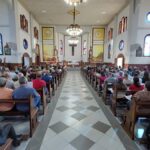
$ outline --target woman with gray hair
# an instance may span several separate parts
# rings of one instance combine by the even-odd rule
[[[15,86],[13,81],[10,76],[10,73],[8,72],[4,72],[2,76],[2,77],[6,78],[7,82],[6,83],[6,87],[13,90],[15,89]]]
[[[0,78],[0,99],[4,99],[2,100],[8,99],[12,99],[12,94],[13,90],[5,87],[7,80],[5,78],[1,77]],[[8,111],[12,109],[14,105],[9,103],[1,103],[0,108],[1,113],[3,111]]]

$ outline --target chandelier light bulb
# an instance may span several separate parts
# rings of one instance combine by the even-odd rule
[[[79,41],[77,37],[71,37],[68,41],[69,45],[77,45]]]
[[[64,0],[66,3],[72,6],[72,5],[77,6],[79,4],[87,2],[87,0]]]

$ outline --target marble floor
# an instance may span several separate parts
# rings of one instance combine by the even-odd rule
[[[137,150],[139,149],[135,143],[131,141],[122,129],[117,121],[111,114],[107,109],[101,101],[99,104],[100,99],[96,98],[82,77],[79,71],[69,71],[66,77],[55,108],[53,112],[52,116],[49,122],[40,147],[40,150],[126,150],[124,149],[131,150]],[[30,147],[29,149],[35,149]],[[32,143],[29,144],[32,145]]]

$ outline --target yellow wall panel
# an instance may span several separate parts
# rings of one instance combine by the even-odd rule
[[[105,45],[93,45],[93,61],[100,62],[103,60],[104,46]]]

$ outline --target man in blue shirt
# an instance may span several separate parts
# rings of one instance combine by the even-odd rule
[[[42,76],[42,80],[43,80],[47,83],[48,83],[53,80],[53,78],[51,74],[50,76],[48,71],[45,71]]]
[[[31,95],[34,99],[34,101],[33,106],[39,108],[41,103],[41,98],[40,96],[35,89],[27,86],[27,79],[24,77],[22,77],[19,79],[20,87],[15,90],[14,91],[12,95],[13,99],[26,99],[30,97]],[[29,108],[28,104],[17,104],[16,107],[17,110],[22,111],[28,111],[29,109]]]

